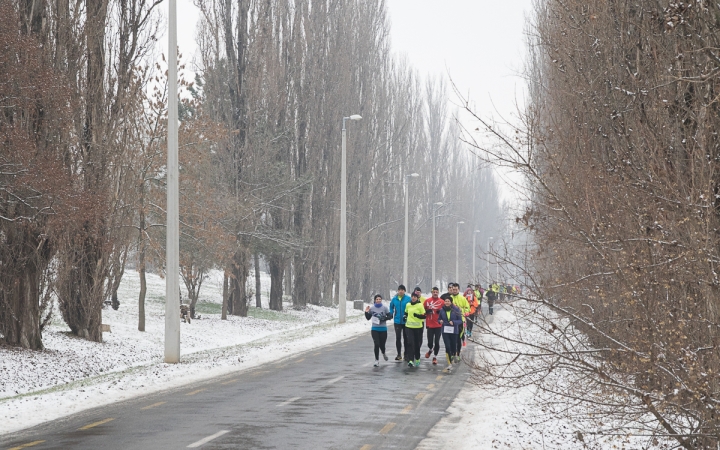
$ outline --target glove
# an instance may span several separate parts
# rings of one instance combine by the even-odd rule
[[[403,317],[403,321],[406,322],[407,320],[407,316],[408,318],[407,314],[404,314]]]

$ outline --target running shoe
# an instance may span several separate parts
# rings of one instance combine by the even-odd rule
[[[420,360],[415,360],[414,365],[416,366],[414,367],[419,367],[420,365]]]
[[[435,357],[433,357],[432,363],[433,365],[437,365],[437,358]]]
[[[464,339],[462,342],[462,346],[465,347],[467,346],[466,342]]]
[[[461,361],[459,356],[456,355],[454,358],[454,363],[457,364]]]
[[[430,357],[432,349],[428,351],[425,355],[425,357],[426,359]]]
[[[402,361],[403,359],[401,355],[398,355],[395,359],[395,361]]]
[[[451,371],[451,366],[449,365],[444,369],[441,371],[445,373],[450,373]]]
[[[372,366],[376,367],[379,367],[379,360],[375,360],[374,365]]]
[[[384,352],[382,355],[385,361],[388,361],[388,357]]]
[[[414,367],[414,365],[413,361],[409,361],[408,363],[408,367]]]
[[[472,332],[470,331],[467,332],[467,337],[470,338],[472,337]]]

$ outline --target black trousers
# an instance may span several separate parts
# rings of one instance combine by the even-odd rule
[[[387,338],[387,331],[371,330],[371,335],[373,339],[374,345],[374,351],[375,359],[379,361],[379,353],[381,352],[385,355],[385,346]]]
[[[455,336],[457,340],[456,355],[460,356],[460,352],[462,348],[462,343],[464,339],[464,323],[461,323],[459,326],[457,335],[453,335]]]
[[[456,334],[443,333],[442,335],[447,355],[451,356],[455,356],[457,352],[457,346],[458,338]]]
[[[471,333],[474,325],[474,321],[476,320],[476,314],[468,316],[467,317],[466,319],[467,331]]]
[[[404,324],[400,324],[394,323],[394,328],[395,332],[396,342],[397,355],[403,355],[404,359],[408,361],[408,344],[405,326]],[[403,348],[402,342],[404,339],[404,351],[400,352]]]
[[[407,361],[418,360],[420,359],[421,349],[423,338],[423,328],[411,328],[405,327],[406,332],[407,342],[409,343],[408,356]]]
[[[427,328],[428,348],[433,351],[435,356],[437,356],[439,352],[439,345],[441,337],[441,328],[440,327],[436,328]]]

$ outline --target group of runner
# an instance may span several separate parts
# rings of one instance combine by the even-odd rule
[[[484,291],[480,285],[469,285],[462,295],[459,283],[450,282],[448,286],[448,292],[441,295],[437,287],[431,288],[431,296],[426,298],[422,294],[421,289],[417,286],[409,296],[404,285],[398,286],[397,293],[386,307],[380,294],[374,295],[373,304],[365,309],[365,318],[371,322],[371,333],[374,343],[375,367],[379,366],[380,354],[387,362],[386,347],[388,322],[392,321],[394,329],[397,354],[395,361],[407,363],[409,367],[420,367],[423,331],[427,329],[427,342],[428,350],[424,355],[427,360],[432,356],[432,365],[438,365],[437,359],[440,349],[440,339],[442,338],[445,348],[447,366],[443,371],[451,372],[453,364],[459,364],[462,347],[466,346],[466,337],[471,337],[473,327]]]

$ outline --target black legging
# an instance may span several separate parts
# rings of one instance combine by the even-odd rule
[[[474,322],[476,319],[476,314],[472,314],[474,315],[467,316],[466,321],[467,331],[472,333]]]
[[[371,330],[371,335],[373,339],[374,343],[374,351],[375,359],[379,361],[379,353],[381,352],[385,355],[385,346],[387,338],[387,331]]]
[[[456,355],[459,356],[462,348],[462,343],[464,339],[464,323],[461,323],[460,325],[459,323],[458,334],[454,336],[456,336]]]
[[[396,340],[396,344],[397,354],[400,355],[402,354],[405,360],[408,360],[408,341],[406,333],[405,324],[400,324],[394,323],[394,327]],[[401,354],[403,348],[402,339],[405,341],[404,350]]]
[[[423,328],[410,328],[406,327],[406,336],[408,343],[408,353],[409,361],[416,360],[420,360],[421,349],[423,338]]]
[[[427,328],[428,348],[433,351],[435,356],[437,356],[439,352],[439,346],[441,335],[441,327],[435,328]]]
[[[458,339],[456,334],[443,333],[442,335],[447,355],[451,356],[455,356],[457,352],[457,345]]]

